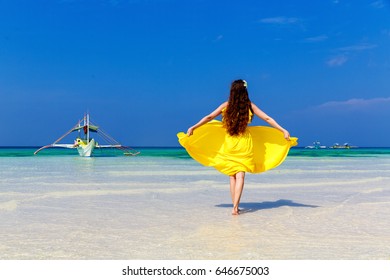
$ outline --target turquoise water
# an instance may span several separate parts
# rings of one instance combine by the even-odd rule
[[[380,148],[370,147],[368,148],[340,149],[315,149],[293,148],[289,151],[289,156],[294,157],[383,157],[390,156],[390,148]],[[59,148],[53,149],[48,149],[41,151],[38,155],[34,155],[34,152],[40,147],[0,147],[0,157],[28,157],[35,156],[39,157],[56,156],[78,156],[76,149],[63,149]],[[184,149],[180,147],[140,147],[135,149],[136,151],[140,151],[139,157],[160,157],[183,158],[190,158]],[[94,152],[94,157],[119,157],[124,156],[122,152],[115,149],[103,149],[105,150],[96,149]]]
[[[296,148],[292,148],[290,151],[289,156],[310,157],[371,157],[390,156],[390,148],[370,147],[365,148],[341,149],[314,149]]]
[[[33,154],[40,147],[0,147],[0,157],[28,157],[35,156],[33,157],[67,156],[78,156],[78,151],[75,149],[51,148],[43,150],[36,155]],[[137,148],[133,150],[130,150],[130,152],[142,152],[136,156],[146,157],[179,157],[177,158],[185,157],[183,158],[189,157],[186,152],[183,148],[170,148],[166,147],[162,148],[146,147],[148,148]],[[117,149],[95,149],[93,155],[95,157],[122,157],[124,156],[123,152]]]

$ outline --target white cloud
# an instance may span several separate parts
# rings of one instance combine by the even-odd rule
[[[339,48],[338,51],[346,52],[350,52],[363,51],[376,48],[378,46],[373,44],[368,44],[362,43],[364,44],[358,44],[345,47]]]
[[[319,35],[321,36],[310,37],[305,39],[306,42],[319,42],[326,41],[328,38],[328,36],[324,35]]]
[[[331,101],[327,102],[313,108],[320,109],[332,110],[335,109],[351,110],[372,109],[378,107],[386,107],[390,106],[390,97],[385,97],[381,98],[375,98],[369,99],[355,98],[344,101]]]
[[[383,31],[382,29],[382,34],[384,34],[386,36],[390,36],[390,30],[386,29],[384,29]]]
[[[123,3],[126,4],[133,4],[138,3],[143,1],[141,0],[102,0],[98,3],[105,5],[110,5],[116,7]],[[60,3],[67,3],[80,2],[78,1],[82,2],[83,1],[77,0],[59,0]]]
[[[298,18],[292,17],[285,17],[282,16],[278,17],[264,18],[260,20],[261,23],[272,24],[277,24],[281,25],[292,24],[298,23],[300,21]]]
[[[362,52],[373,49],[377,47],[378,46],[374,44],[360,43],[361,44],[357,44],[339,48],[334,51],[339,54],[335,55],[326,61],[326,64],[330,67],[339,67],[344,65],[349,59],[351,53],[355,53]]]
[[[348,57],[344,55],[338,55],[334,57],[333,57],[326,61],[326,64],[330,67],[339,67],[343,65],[348,61]]]
[[[379,0],[374,2],[373,3],[372,1],[371,6],[377,9],[381,9],[385,7],[386,5],[383,0]]]
[[[215,38],[214,42],[217,42],[222,40],[223,39],[223,35],[219,35]]]

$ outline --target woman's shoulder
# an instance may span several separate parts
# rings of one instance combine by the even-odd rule
[[[225,111],[228,105],[228,104],[227,100],[226,102],[222,103],[219,107],[222,111]]]
[[[251,102],[251,107],[252,109],[257,108],[259,107],[255,104],[256,103]]]

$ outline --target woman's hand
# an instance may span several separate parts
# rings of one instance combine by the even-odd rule
[[[193,133],[194,129],[195,128],[192,127],[188,128],[187,132],[187,136],[191,136]]]
[[[290,139],[290,135],[288,131],[284,129],[283,131],[284,137],[285,139],[289,141]]]

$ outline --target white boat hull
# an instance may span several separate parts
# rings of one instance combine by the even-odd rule
[[[78,151],[80,156],[83,157],[91,157],[91,156],[96,145],[95,140],[93,139],[86,145],[79,145],[77,148]]]

